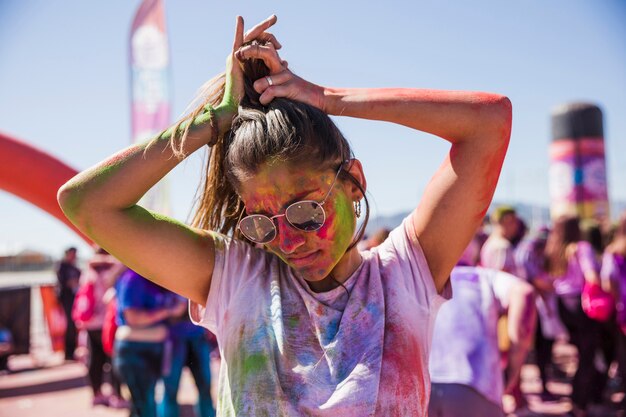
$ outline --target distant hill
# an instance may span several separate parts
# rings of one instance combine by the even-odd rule
[[[550,223],[550,217],[549,208],[545,206],[534,205],[525,203],[517,203],[513,204],[521,218],[525,220],[530,228],[533,229]],[[369,235],[382,228],[392,229],[398,226],[410,212],[403,212],[401,213],[385,216],[378,216],[370,219],[365,234]],[[614,201],[611,205],[611,215],[613,219],[617,219],[621,213],[626,210],[626,201]],[[493,202],[489,211],[490,213],[492,208],[502,204],[499,202]]]

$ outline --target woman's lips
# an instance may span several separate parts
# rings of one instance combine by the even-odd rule
[[[314,251],[314,252],[307,254],[302,255],[298,254],[287,257],[288,262],[294,266],[299,267],[305,266],[313,262],[317,255],[319,251]]]

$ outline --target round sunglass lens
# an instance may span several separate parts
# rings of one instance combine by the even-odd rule
[[[259,243],[267,243],[274,239],[276,232],[275,225],[268,217],[260,215],[251,215],[243,218],[239,225],[241,232],[250,240]]]
[[[285,213],[288,221],[295,227],[301,230],[308,231],[318,230],[324,224],[325,218],[324,210],[319,203],[312,201],[307,201],[303,202],[297,202],[288,207]]]

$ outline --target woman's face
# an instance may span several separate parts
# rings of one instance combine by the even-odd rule
[[[341,261],[352,240],[356,224],[349,186],[338,178],[323,206],[327,218],[322,227],[315,231],[301,231],[290,225],[284,215],[274,220],[278,232],[273,241],[265,244],[265,248],[279,257],[308,281],[319,281],[325,278]],[[287,206],[297,201],[310,200],[321,202],[328,193],[336,174],[332,169],[322,171],[308,167],[295,167],[287,164],[277,162],[264,164],[254,176],[241,184],[240,193],[246,207],[246,214],[263,214],[269,217],[284,213]]]

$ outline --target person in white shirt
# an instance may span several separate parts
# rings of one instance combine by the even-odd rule
[[[493,195],[510,137],[512,107],[506,97],[492,93],[389,88],[374,89],[332,88],[313,84],[293,74],[275,50],[281,45],[267,30],[277,21],[274,15],[244,34],[242,18],[238,17],[232,53],[227,57],[226,74],[211,81],[198,107],[176,125],[147,144],[134,145],[75,177],[58,191],[63,210],[77,227],[143,276],[190,299],[193,319],[216,333],[222,359],[219,380],[217,413],[221,416],[426,416],[430,387],[428,359],[434,317],[445,298],[450,272],[482,219]],[[452,143],[450,151],[426,189],[419,205],[378,248],[362,252],[356,247],[364,228],[357,229],[357,218],[368,215],[365,175],[361,163],[353,157],[350,145],[328,115],[346,116],[390,122],[438,136]],[[138,207],[140,198],[187,155],[211,146],[205,181],[192,227]],[[409,192],[415,180],[401,176],[395,179]],[[380,138],[380,147],[391,146],[391,138]]]
[[[511,242],[517,235],[520,227],[520,222],[518,217],[514,208],[509,206],[498,206],[492,214],[491,218],[494,228],[480,250],[480,265],[484,267],[511,273],[516,273],[516,266],[514,256],[514,248]]]
[[[431,386],[430,417],[503,417],[502,397],[514,388],[532,341],[536,317],[535,296],[531,285],[509,273],[471,265],[477,250],[477,242],[473,240],[450,275],[454,297],[442,306],[435,323],[430,360]],[[498,317],[508,313],[508,335],[511,342],[507,378],[503,381],[497,334]]]

